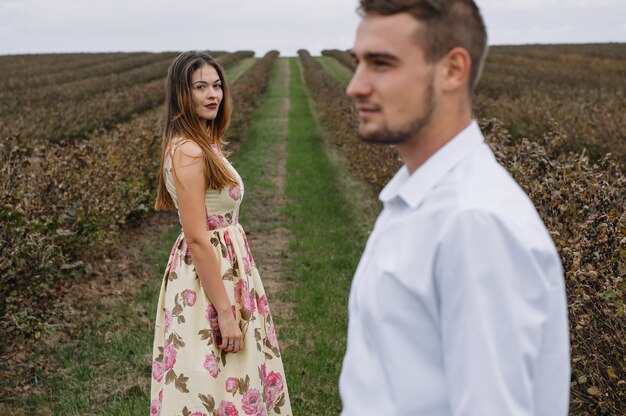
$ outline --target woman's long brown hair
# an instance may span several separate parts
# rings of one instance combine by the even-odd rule
[[[211,148],[211,144],[215,144],[221,152],[222,139],[230,123],[232,107],[229,89],[224,76],[224,70],[216,60],[206,53],[191,51],[180,54],[172,63],[169,68],[166,81],[166,91],[167,117],[163,135],[161,167],[159,171],[155,209],[161,210],[173,207],[173,201],[166,187],[165,182],[164,162],[172,139],[179,137],[193,141],[201,148],[205,166],[207,188],[220,190],[229,185],[236,185],[237,183],[231,172]],[[221,81],[223,96],[216,118],[210,121],[207,126],[199,119],[192,104],[191,91],[192,77],[193,73],[205,64],[211,65],[216,70]]]

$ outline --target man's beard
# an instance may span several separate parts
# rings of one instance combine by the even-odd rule
[[[429,124],[434,108],[434,89],[432,81],[426,91],[424,102],[424,111],[410,122],[406,127],[396,130],[391,130],[386,126],[379,130],[371,132],[366,134],[358,133],[358,137],[363,141],[368,143],[385,144],[401,144],[419,135],[423,128]]]

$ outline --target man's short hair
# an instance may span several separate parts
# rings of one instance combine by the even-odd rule
[[[361,15],[376,14],[387,16],[402,13],[409,13],[424,25],[424,29],[420,34],[427,62],[435,62],[443,57],[452,49],[456,47],[461,47],[467,50],[471,58],[472,65],[469,80],[469,88],[472,93],[480,76],[487,47],[487,38],[486,29],[479,9],[473,0],[360,0],[359,11]]]

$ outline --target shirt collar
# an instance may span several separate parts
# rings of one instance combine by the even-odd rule
[[[427,194],[440,180],[443,176],[473,151],[476,147],[484,142],[484,138],[476,120],[472,120],[468,126],[423,163],[413,174],[409,175],[408,169],[405,164],[379,194],[380,201],[387,203],[397,197],[402,198],[411,208],[415,209]]]

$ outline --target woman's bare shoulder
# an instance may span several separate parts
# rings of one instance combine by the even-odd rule
[[[203,153],[201,148],[198,144],[191,140],[184,140],[179,146],[181,153],[185,156],[194,158],[201,157]]]

